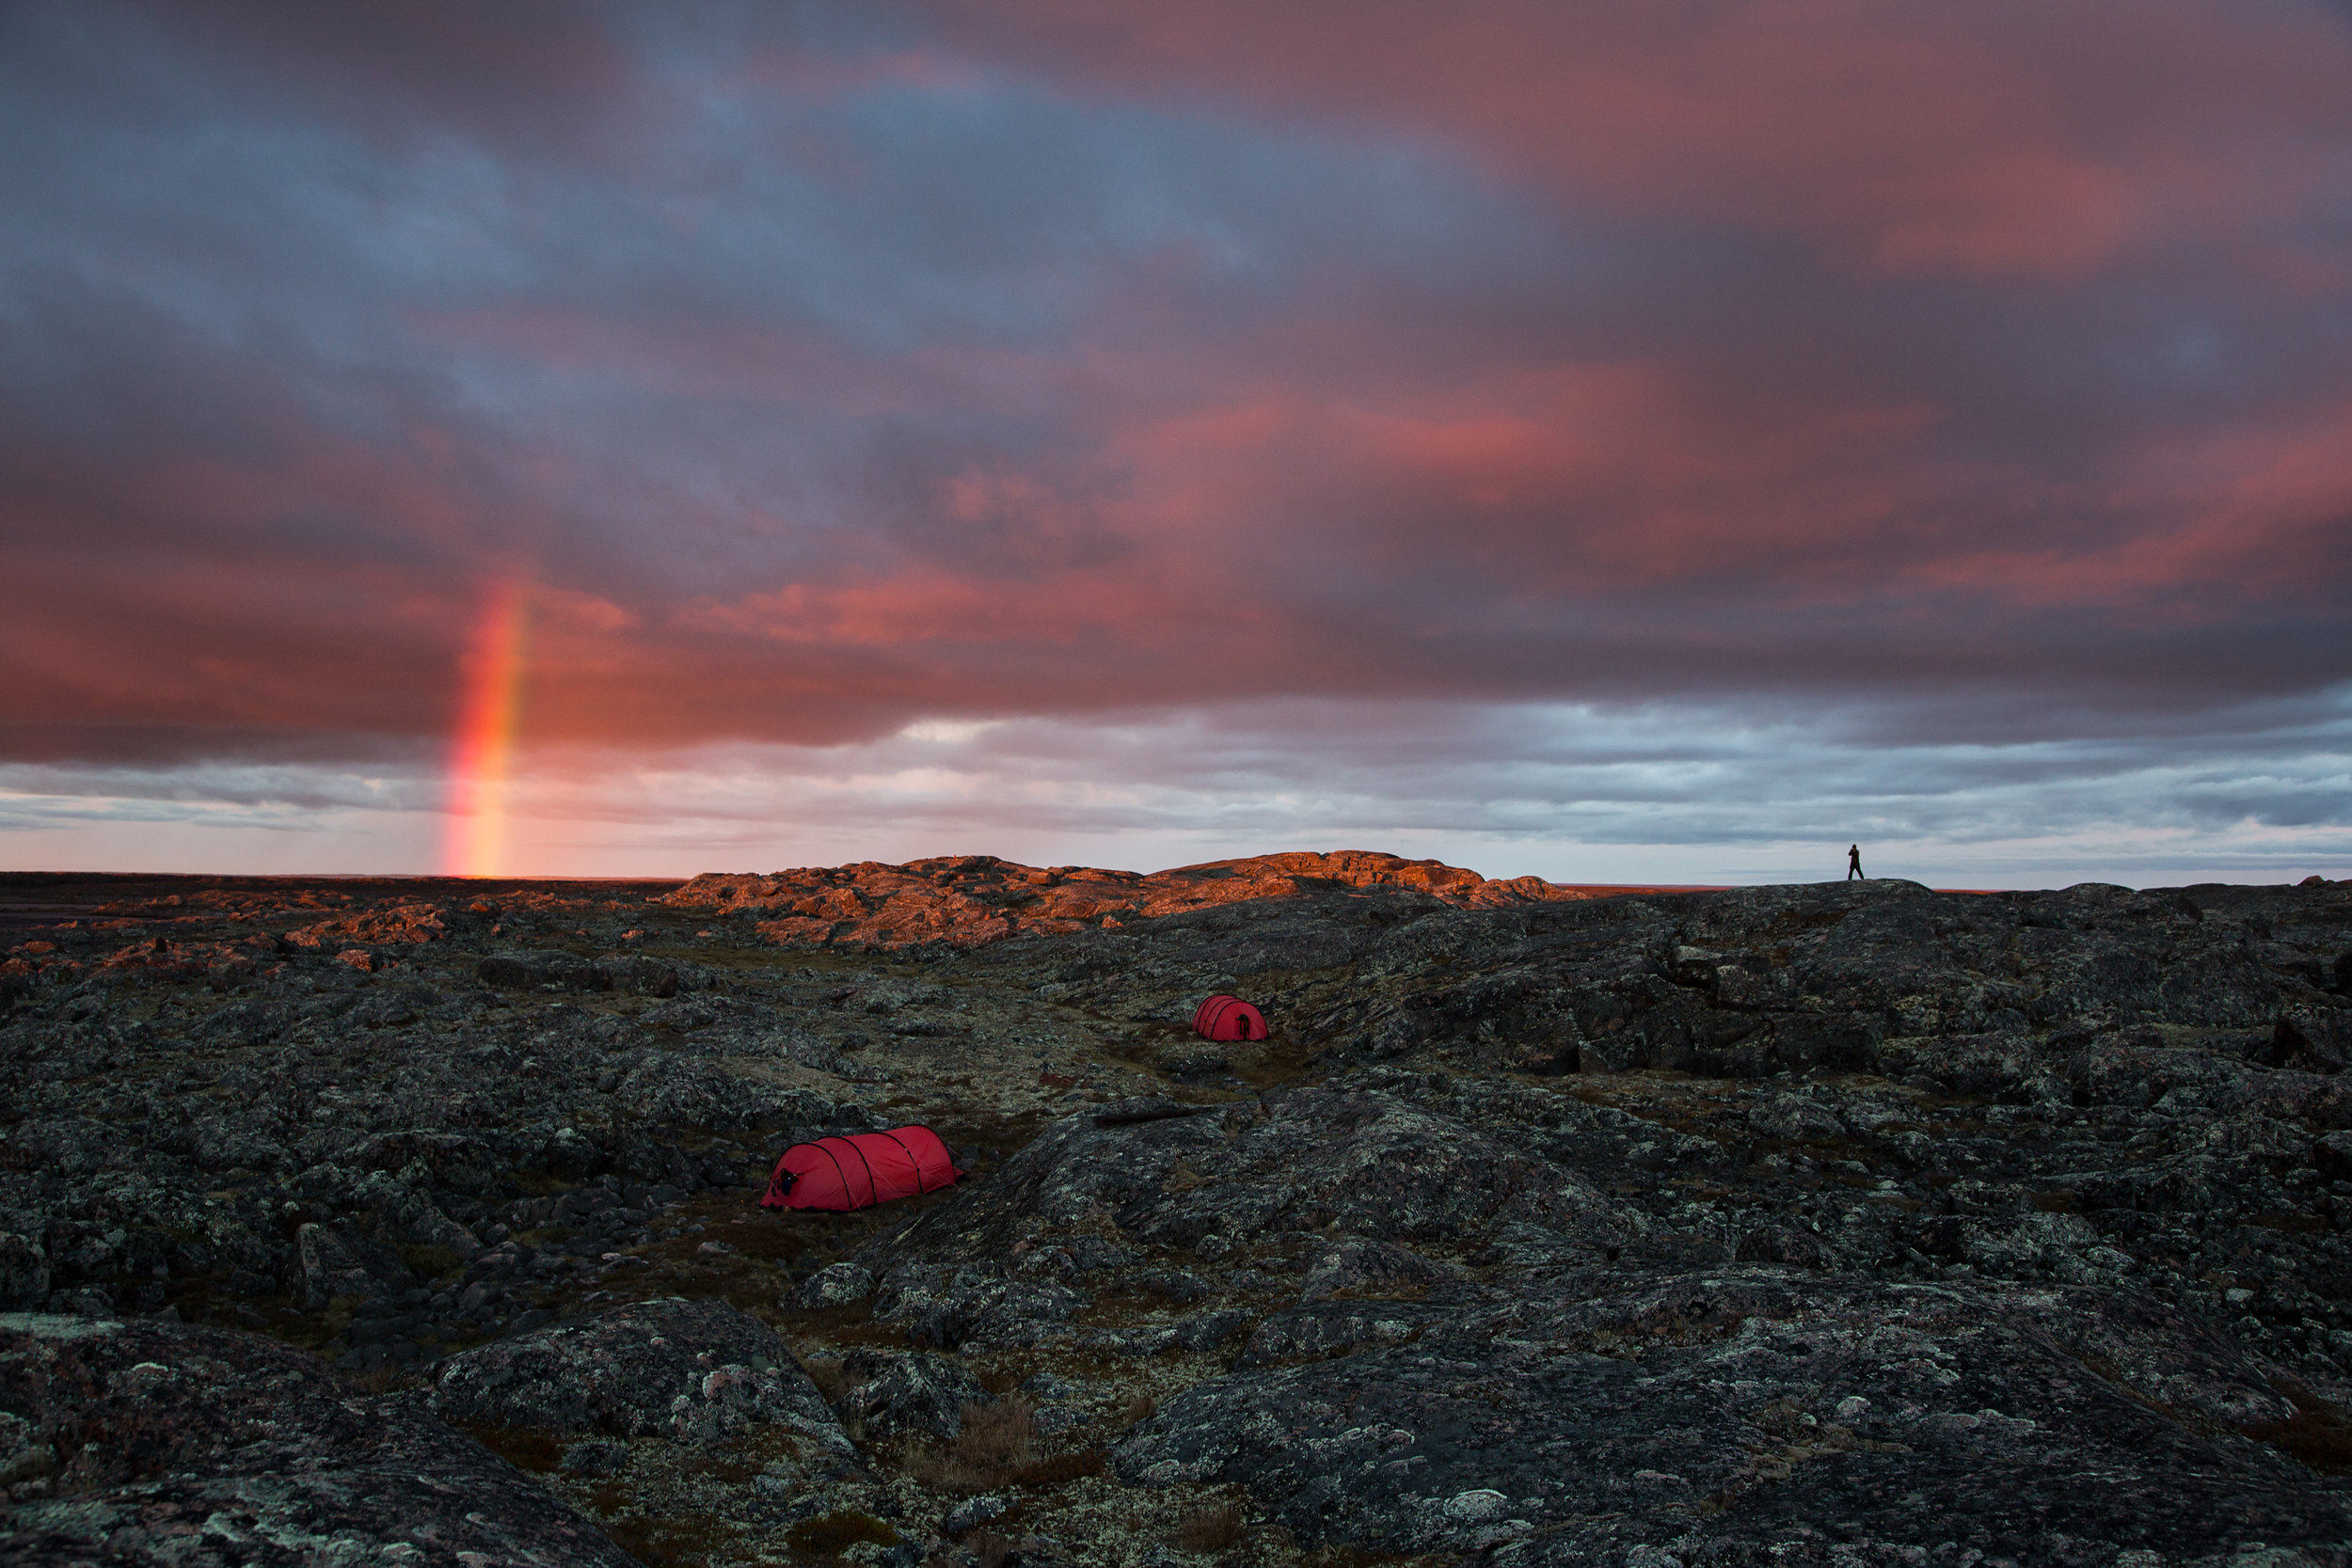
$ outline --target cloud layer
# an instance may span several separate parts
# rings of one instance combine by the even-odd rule
[[[1052,861],[1057,842],[1245,847],[1515,844],[1561,879],[1610,843],[1761,876],[1811,838],[2058,847],[2089,869],[2340,860],[2352,810],[2344,731],[2352,637],[2352,23],[2319,4],[1466,6],[1122,7],[1035,1],[871,8],[26,4],[1,11],[0,506],[0,815],[29,860],[165,853],[107,822],[185,821],[190,833],[431,816],[482,605],[506,583],[532,585],[524,733],[544,869],[692,869],[795,844],[997,849]],[[831,788],[962,724],[946,795]],[[374,868],[432,852],[414,825],[326,836]]]

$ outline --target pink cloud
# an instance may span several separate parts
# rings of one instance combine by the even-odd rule
[[[1369,559],[1383,570],[1476,568],[1508,579],[1512,591],[1571,594],[1765,577],[1791,592],[1843,552],[1876,561],[1903,502],[1932,503],[1937,476],[1916,461],[1917,437],[1935,423],[1928,407],[1825,406],[1795,399],[1732,402],[1669,364],[1631,363],[1508,369],[1470,386],[1327,401],[1261,389],[1245,402],[1147,424],[1122,437],[1134,468],[1134,531],[1168,534],[1303,566],[1320,549],[1344,568]]]

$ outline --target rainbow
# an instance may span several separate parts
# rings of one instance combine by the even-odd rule
[[[468,649],[460,660],[461,701],[451,757],[444,871],[456,876],[497,876],[503,871],[506,793],[520,713],[530,594],[528,582],[518,577],[491,585]]]

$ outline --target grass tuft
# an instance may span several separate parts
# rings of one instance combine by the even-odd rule
[[[1243,1523],[1242,1513],[1239,1506],[1228,1499],[1199,1503],[1187,1508],[1180,1517],[1176,1533],[1176,1544],[1185,1551],[1204,1554],[1221,1552],[1240,1539]]]
[[[1086,1477],[1103,1474],[1107,1464],[1104,1450],[1098,1448],[1042,1457],[1017,1467],[1010,1476],[1014,1483],[1031,1489],[1046,1489]]]
[[[930,1485],[952,1492],[978,1493],[1014,1482],[1018,1472],[1031,1462],[1035,1438],[1034,1407],[1028,1401],[1015,1395],[990,1404],[964,1404],[961,1433],[947,1451],[916,1461],[916,1477]]]
[[[426,1381],[426,1371],[421,1364],[405,1367],[388,1365],[374,1370],[345,1374],[344,1381],[347,1386],[361,1394],[382,1394],[417,1386]]]
[[[819,1555],[838,1556],[853,1545],[865,1542],[886,1547],[898,1545],[901,1538],[890,1525],[871,1515],[855,1512],[841,1512],[802,1521],[787,1530],[787,1540],[795,1550]]]
[[[845,1389],[842,1357],[832,1355],[807,1355],[800,1358],[803,1370],[828,1403],[837,1405]]]
[[[552,1472],[559,1466],[565,1445],[548,1433],[525,1428],[501,1425],[467,1423],[461,1428],[490,1450],[524,1471],[542,1473]]]
[[[462,1261],[452,1248],[439,1243],[400,1246],[399,1254],[413,1272],[422,1279],[435,1280],[453,1275],[460,1269]]]
[[[2322,1475],[2352,1475],[2352,1425],[2341,1412],[2302,1385],[2288,1379],[2278,1379],[2272,1386],[2296,1407],[2296,1415],[2282,1421],[2252,1424],[2240,1429],[2249,1436],[2276,1447]]]

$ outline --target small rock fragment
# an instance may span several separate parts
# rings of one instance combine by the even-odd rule
[[[844,1261],[830,1265],[813,1275],[799,1287],[792,1299],[801,1308],[817,1309],[845,1306],[875,1293],[875,1277],[870,1270],[855,1262]]]

